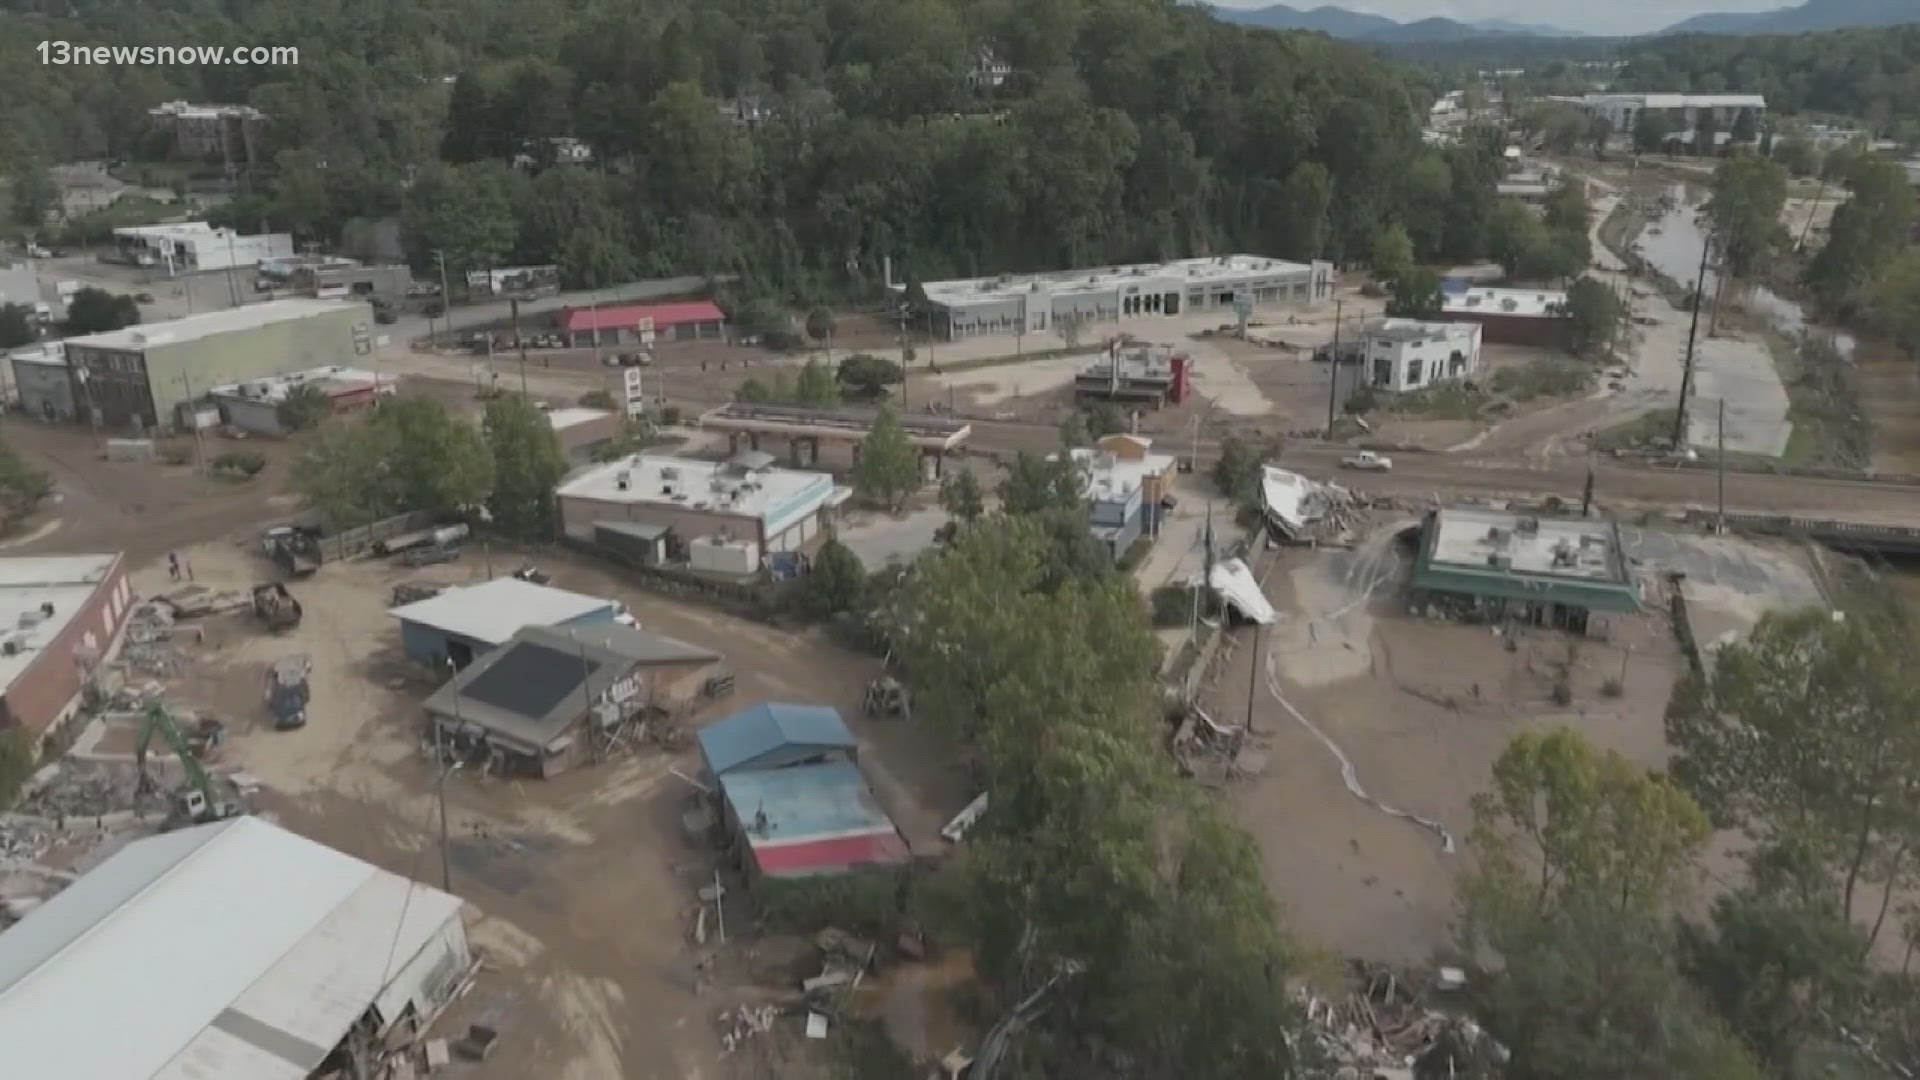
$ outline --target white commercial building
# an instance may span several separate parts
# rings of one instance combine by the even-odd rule
[[[377,1040],[424,1028],[462,988],[474,965],[457,897],[393,874],[253,817],[241,817],[134,841],[0,934],[0,1041],[7,1076],[77,1080],[307,1080],[357,1029]]]
[[[565,535],[581,542],[606,542],[602,534],[633,536],[648,530],[665,548],[668,561],[685,561],[694,569],[741,575],[756,573],[767,555],[804,551],[823,534],[823,515],[838,502],[833,478],[825,473],[777,468],[759,461],[714,462],[687,458],[635,455],[580,472],[556,490]]]
[[[295,254],[291,235],[285,233],[244,235],[232,229],[214,227],[203,221],[118,228],[114,230],[114,242],[121,259],[134,265],[164,269],[169,275],[241,267],[253,268],[263,261],[289,259]]]
[[[1377,389],[1396,392],[1415,390],[1438,383],[1471,378],[1478,372],[1481,348],[1482,327],[1473,322],[1432,322],[1392,318],[1375,322],[1364,331],[1362,338],[1370,385]]]
[[[1756,94],[1589,94],[1575,100],[1588,114],[1606,118],[1615,134],[1630,136],[1645,112],[1658,112],[1666,114],[1669,132],[1674,135],[1692,131],[1702,115],[1711,114],[1718,132],[1729,133],[1742,114],[1746,114],[1758,122],[1767,110],[1766,97]]]
[[[935,315],[935,330],[949,339],[991,334],[1045,333],[1070,317],[1098,323],[1138,317],[1216,311],[1231,312],[1240,298],[1255,307],[1286,303],[1303,304],[1329,295],[1336,277],[1331,263],[1320,261],[1307,264],[1242,254],[1225,256],[1053,272],[931,282],[923,287]],[[890,287],[904,296],[903,284]]]

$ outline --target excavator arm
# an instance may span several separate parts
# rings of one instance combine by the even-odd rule
[[[181,762],[189,784],[203,796],[210,807],[216,803],[212,781],[194,753],[186,738],[165,706],[158,702],[152,702],[148,706],[134,752],[136,768],[142,789],[150,789],[153,783],[146,769],[146,759],[154,733],[158,731]]]

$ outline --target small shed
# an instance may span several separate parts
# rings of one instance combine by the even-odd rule
[[[593,522],[594,538],[597,545],[606,551],[633,564],[648,566],[658,565],[667,561],[669,556],[668,537],[671,532],[669,524],[611,520]]]
[[[829,761],[853,761],[858,744],[837,710],[830,707],[773,702],[755,705],[709,725],[698,734],[704,763],[711,774],[720,778],[738,772],[777,769]]]
[[[400,621],[404,649],[409,657],[428,666],[464,668],[478,656],[507,643],[524,626],[567,626],[612,622],[620,609],[614,601],[535,584],[510,577],[465,587],[449,589],[433,597],[391,609],[389,613]]]
[[[719,778],[725,797],[729,829],[744,840],[751,862],[750,869],[760,876],[786,878],[844,872],[865,867],[895,865],[908,861],[910,849],[890,818],[878,804],[856,765],[848,760],[833,760],[784,768],[732,771]]]
[[[506,772],[547,777],[588,759],[590,732],[582,730],[589,720],[604,729],[613,729],[649,710],[675,711],[696,698],[722,658],[713,651],[609,621],[560,627],[528,626],[518,629],[508,643],[480,657],[428,699],[424,707],[438,734],[458,746],[482,745]]]

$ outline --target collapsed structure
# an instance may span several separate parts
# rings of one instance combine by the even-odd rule
[[[1157,408],[1164,404],[1181,404],[1190,393],[1190,359],[1168,346],[1116,337],[1103,357],[1090,362],[1075,375],[1074,390],[1078,399],[1108,401]]]
[[[1344,529],[1346,512],[1353,504],[1352,493],[1338,485],[1315,481],[1300,474],[1273,466],[1263,466],[1262,483],[1262,505],[1270,526],[1280,539],[1292,543],[1307,543],[1320,539],[1324,531]]]

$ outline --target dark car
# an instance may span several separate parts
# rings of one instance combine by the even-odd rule
[[[446,309],[444,303],[437,300],[426,303],[423,309],[423,314],[429,318],[439,318],[445,315]]]

